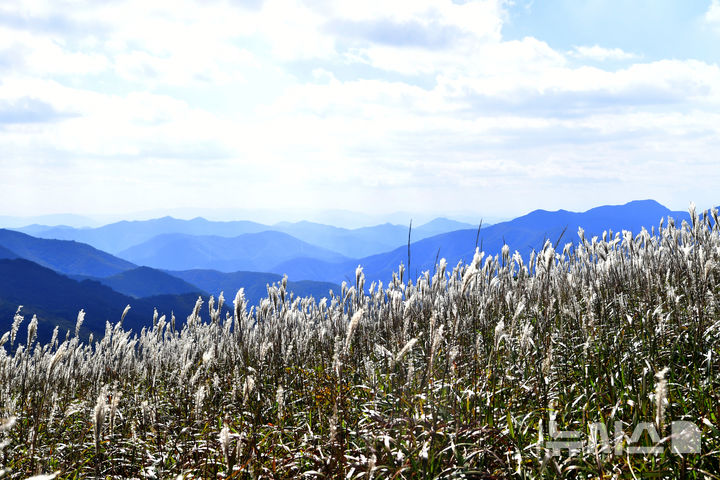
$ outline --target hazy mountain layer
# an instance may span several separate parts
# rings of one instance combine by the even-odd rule
[[[112,253],[116,253],[147,241],[158,235],[173,233],[181,233],[189,235],[211,235],[232,237],[247,233],[255,233],[269,229],[265,226],[254,222],[243,221],[227,222],[214,222],[199,218],[188,220],[177,219],[169,217],[140,221],[122,221],[95,228],[79,229],[63,226],[52,227],[37,225],[31,225],[17,230],[39,237],[72,240],[82,242]]]
[[[137,264],[168,270],[211,269],[227,272],[242,271],[269,271],[276,264],[298,257],[309,257],[324,261],[339,262],[346,260],[342,255],[304,242],[284,233],[269,231],[229,238],[214,236],[196,236],[180,234],[172,234],[162,235],[119,253],[122,257]]]
[[[409,225],[384,224],[354,229],[341,228],[313,222],[304,221],[292,223],[286,222],[269,225],[246,221],[231,221],[227,222],[209,221],[203,218],[195,218],[191,220],[182,220],[169,217],[143,221],[122,221],[96,228],[86,228],[80,229],[63,226],[52,227],[41,225],[29,225],[16,230],[41,238],[73,240],[91,245],[99,249],[115,254],[150,240],[156,236],[173,233],[190,235],[234,237],[249,233],[257,233],[265,231],[275,231],[285,233],[305,242],[336,252],[348,257],[362,257],[387,251],[407,243],[408,229]],[[442,218],[438,218],[424,225],[413,227],[412,238],[417,240],[438,234],[469,227],[470,225]]]
[[[0,247],[20,258],[24,258],[62,273],[79,275],[100,276],[108,276],[134,268],[136,265],[85,244],[71,241],[44,239],[33,237],[20,232],[0,228]]]
[[[190,293],[197,295],[208,295],[202,289],[183,280],[160,270],[144,266],[106,277],[94,277],[72,276],[72,278],[79,281],[86,280],[93,280],[109,287],[119,293],[137,298],[159,295],[174,295]]]

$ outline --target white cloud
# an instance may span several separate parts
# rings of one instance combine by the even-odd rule
[[[109,68],[110,64],[107,58],[103,54],[81,52],[71,50],[58,39],[54,39],[48,36],[35,35],[29,32],[0,27],[0,43],[4,48],[0,47],[0,55],[14,60],[15,67],[22,68],[25,72],[40,76],[51,75],[82,75],[99,73]],[[12,55],[15,51],[19,55]]]
[[[597,61],[619,61],[634,60],[640,57],[636,54],[626,52],[619,48],[604,48],[598,45],[592,46],[576,46],[569,54],[574,57]]]
[[[704,15],[704,20],[707,24],[720,31],[720,0],[712,0],[710,5],[708,9]]]
[[[558,199],[593,188],[576,186],[584,182],[603,186],[596,191],[630,195],[627,182],[637,186],[655,182],[659,191],[694,169],[675,167],[681,161],[694,162],[720,154],[720,68],[706,62],[673,60],[646,62],[633,54],[596,45],[562,53],[536,37],[510,41],[502,38],[503,2],[496,0],[456,3],[449,0],[315,2],[268,0],[255,8],[242,8],[222,0],[201,3],[190,0],[155,2],[131,0],[112,2],[25,2],[3,7],[3,16],[22,19],[0,27],[0,66],[0,104],[16,107],[18,115],[0,115],[1,176],[0,203],[9,211],[26,201],[40,210],[50,202],[72,211],[91,204],[100,209],[130,210],[165,205],[280,207],[289,201],[299,207],[330,201],[337,207],[388,210],[437,207],[455,211],[488,202],[512,188],[536,195],[556,178],[570,179],[554,193]],[[23,193],[29,182],[39,182],[45,196],[35,198]],[[720,4],[715,0],[705,18],[720,14]],[[116,200],[95,201],[99,191]],[[47,18],[64,19],[47,29]],[[622,68],[611,68],[612,61],[622,61]],[[230,181],[236,188],[219,188]]]

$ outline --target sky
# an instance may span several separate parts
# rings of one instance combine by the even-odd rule
[[[250,217],[249,212],[268,212],[288,220],[322,210],[345,210],[380,216],[396,211],[462,217],[510,218],[538,208],[581,211],[599,205],[651,198],[680,211],[692,201],[702,208],[718,205],[720,122],[720,0],[396,0],[204,0],[91,0],[4,0],[0,2],[0,215],[24,216],[63,213],[125,216],[188,212]]]

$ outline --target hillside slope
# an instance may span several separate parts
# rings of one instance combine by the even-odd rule
[[[268,225],[247,221],[211,221],[200,217],[189,220],[165,217],[156,219],[139,221],[122,221],[95,228],[73,228],[65,226],[57,226],[53,227],[35,224],[16,229],[24,233],[41,238],[71,240],[89,244],[99,249],[115,254],[164,234],[180,234],[202,236],[234,237],[250,233],[273,231],[285,233],[305,242],[351,257],[363,257],[391,250],[407,242],[408,226],[388,223],[353,229],[342,228],[309,221],[291,222],[284,222]],[[413,227],[413,239],[417,240],[438,234],[469,227],[470,225],[442,218],[437,218],[426,224]]]
[[[72,276],[72,278],[79,281],[86,280],[93,280],[105,285],[122,294],[137,298],[160,295],[174,295],[190,293],[198,295],[208,295],[202,289],[183,280],[160,270],[144,266],[106,277],[94,277]]]
[[[47,341],[55,325],[60,325],[60,334],[64,336],[67,329],[74,331],[77,314],[82,308],[86,313],[83,332],[99,335],[105,331],[105,321],[118,322],[126,305],[132,305],[123,323],[126,327],[138,331],[145,326],[151,325],[154,308],[169,317],[173,311],[178,313],[178,325],[184,321],[186,316],[191,312],[198,297],[196,294],[166,295],[136,299],[119,293],[106,286],[94,281],[86,280],[78,282],[45,267],[24,259],[1,259],[0,264],[0,329],[7,330],[12,322],[14,314],[20,304],[27,323],[34,313],[39,317],[38,337]]]
[[[98,276],[109,276],[127,270],[135,268],[134,264],[87,245],[73,241],[55,240],[38,238],[19,232],[0,228],[0,246],[16,255],[17,257],[26,259],[59,272],[67,274]]]
[[[346,259],[342,255],[304,242],[284,233],[268,231],[252,234],[247,234],[230,238],[214,236],[195,236],[180,234],[170,234],[158,236],[144,243],[120,252],[120,256],[137,264],[168,270],[213,269],[225,272],[244,271],[268,271],[276,264],[298,257],[308,257],[326,261],[338,262]]]

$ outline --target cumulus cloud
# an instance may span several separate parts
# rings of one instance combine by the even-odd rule
[[[0,100],[0,124],[14,124],[37,123],[54,122],[59,120],[76,116],[73,112],[64,112],[58,111],[51,105],[38,99],[27,97],[23,97],[12,101],[4,100]]]
[[[636,54],[626,52],[619,48],[604,48],[598,45],[592,46],[576,46],[569,54],[574,57],[597,61],[606,61],[610,60],[615,61],[622,61],[638,59],[640,57]]]
[[[23,178],[44,178],[44,199],[78,212],[83,205],[128,210],[173,204],[211,207],[215,204],[280,207],[291,198],[295,206],[314,206],[332,197],[335,206],[379,211],[415,208],[470,209],[512,188],[527,192],[523,198],[560,177],[566,181],[557,199],[579,191],[575,184],[604,185],[599,191],[628,195],[627,182],[656,182],[659,190],[693,169],[676,170],[679,161],[700,163],[704,156],[720,153],[720,69],[714,64],[697,60],[644,61],[641,55],[593,44],[562,52],[541,38],[504,39],[502,30],[507,14],[502,0],[329,1],[269,0],[252,2],[174,0],[149,3],[139,0],[107,2],[21,2],[0,8],[0,149],[6,153],[0,164],[0,178],[15,185],[1,191],[0,205],[42,201],[24,194]],[[674,172],[665,179],[639,174],[649,164],[654,172]],[[62,165],[63,184],[51,181],[60,175],[39,175]],[[105,185],[101,193],[116,201],[97,202],[97,183]],[[705,16],[709,22],[720,10],[715,0]],[[228,179],[236,180],[236,189],[217,188]]]
[[[357,21],[346,19],[334,19],[326,24],[325,28],[329,33],[342,36],[349,39],[357,39],[379,44],[401,46],[413,46],[433,49],[440,48],[447,48],[462,35],[462,31],[457,28],[441,25],[424,25],[415,20],[403,23],[398,23],[385,19],[377,21]]]
[[[710,5],[704,16],[704,19],[707,24],[720,31],[720,0],[712,0]]]

